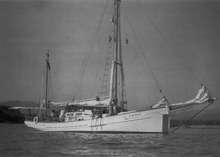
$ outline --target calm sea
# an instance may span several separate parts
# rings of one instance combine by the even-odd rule
[[[44,132],[38,131],[28,128],[21,124],[0,124],[0,157],[75,157],[86,156],[90,157],[111,156],[134,157],[132,156],[145,157],[220,157],[220,127],[207,127],[203,126],[191,128],[184,128],[179,130],[175,133],[171,133],[167,135],[155,134],[94,134],[63,132]]]

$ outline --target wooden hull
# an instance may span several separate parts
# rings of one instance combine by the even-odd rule
[[[138,133],[167,133],[169,130],[169,109],[167,108],[160,108],[158,109],[157,109],[142,111],[126,112],[122,114],[106,117],[95,119],[78,121],[70,122],[41,122],[25,121],[25,124],[29,127],[30,127],[43,131],[61,131],[84,132],[106,132],[115,133],[119,132]]]

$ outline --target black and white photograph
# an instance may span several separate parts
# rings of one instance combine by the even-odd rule
[[[0,0],[0,157],[187,157],[220,157],[220,71],[220,0],[214,0]]]

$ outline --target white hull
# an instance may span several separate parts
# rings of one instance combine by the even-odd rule
[[[160,109],[156,109],[143,111],[125,112],[125,113],[113,116],[106,117],[95,119],[78,121],[70,122],[41,122],[25,121],[25,124],[29,127],[30,127],[43,131],[61,131],[84,132],[108,132],[112,133],[121,132],[142,133],[140,132],[147,133],[167,133],[169,130],[169,109],[167,108],[158,108]]]

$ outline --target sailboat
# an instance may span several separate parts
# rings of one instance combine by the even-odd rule
[[[46,85],[45,100],[43,106],[41,104],[40,113],[31,120],[26,120],[25,123],[28,127],[34,128],[43,131],[61,131],[82,132],[117,133],[168,133],[170,129],[170,113],[172,109],[178,108],[197,103],[205,103],[210,100],[205,90],[199,92],[195,99],[181,103],[169,104],[165,97],[163,98],[156,104],[147,109],[139,111],[135,110],[128,111],[126,107],[127,103],[125,96],[125,77],[123,67],[122,52],[121,37],[120,10],[121,0],[114,0],[114,13],[112,21],[114,26],[114,30],[112,39],[113,43],[113,57],[111,65],[109,84],[109,94],[105,97],[97,97],[92,99],[76,100],[69,102],[56,102],[48,101],[48,71],[50,70],[49,53],[46,56]],[[56,111],[51,108],[57,105],[60,110]]]

